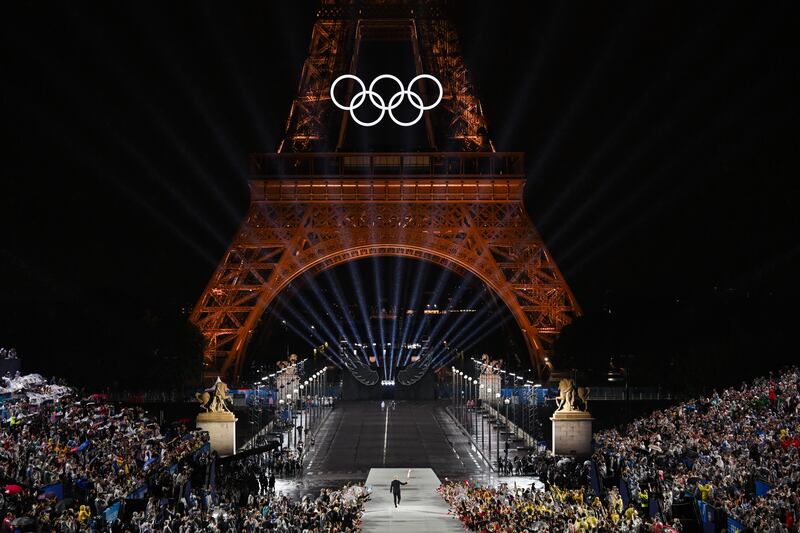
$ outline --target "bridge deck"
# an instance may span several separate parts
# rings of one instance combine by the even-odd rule
[[[491,469],[444,410],[444,405],[436,402],[397,402],[394,411],[388,406],[383,412],[377,402],[362,401],[358,402],[341,402],[331,414],[319,434],[316,444],[307,457],[305,476],[333,479],[363,479],[371,468],[432,468],[440,478],[466,479],[488,474]]]

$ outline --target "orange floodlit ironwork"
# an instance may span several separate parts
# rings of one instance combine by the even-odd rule
[[[459,273],[476,275],[504,301],[523,333],[533,366],[541,371],[548,363],[547,353],[560,330],[580,311],[573,295],[525,211],[523,203],[524,174],[522,153],[496,153],[485,134],[485,121],[467,79],[452,29],[434,2],[360,4],[364,10],[354,10],[353,4],[323,3],[312,36],[311,52],[303,71],[298,98],[293,103],[281,149],[278,154],[253,154],[250,163],[251,204],[246,218],[193,311],[192,319],[207,338],[206,375],[223,374],[235,380],[242,368],[248,342],[261,317],[275,297],[296,278],[369,256],[400,256],[431,262]],[[418,66],[438,76],[446,89],[441,111],[426,113],[426,124],[432,151],[408,153],[354,153],[313,151],[332,144],[331,132],[341,145],[348,115],[331,108],[328,91],[334,76],[354,70],[359,39],[369,35],[413,39]],[[461,151],[439,152],[436,145],[457,146]]]

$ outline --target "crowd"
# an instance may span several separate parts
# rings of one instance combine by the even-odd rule
[[[301,446],[293,450],[285,448],[273,450],[267,454],[266,461],[266,466],[269,471],[280,477],[291,477],[302,474],[303,464],[303,447]]]
[[[548,483],[546,492],[503,486],[496,488],[447,483],[439,489],[467,528],[477,531],[681,531],[681,521],[673,515],[674,504],[680,500],[697,501],[701,513],[714,511],[712,523],[725,530],[728,516],[750,531],[777,533],[797,531],[800,503],[800,403],[798,368],[794,368],[703,398],[687,402],[634,421],[621,431],[613,430],[596,433],[592,459],[579,463],[543,456],[519,456],[504,467],[512,472],[536,475]]]
[[[447,482],[439,487],[439,491],[468,530],[484,532],[566,532],[613,531],[626,533],[642,531],[644,520],[631,504],[624,510],[621,499],[616,491],[609,491],[605,502],[596,496],[590,496],[585,489],[561,489],[554,485],[549,486],[549,490],[539,491],[526,488],[511,488],[504,484],[499,487],[489,487],[473,486],[467,483],[457,483]],[[673,527],[662,526],[659,532],[668,533]]]
[[[99,394],[83,397],[64,384],[49,383],[37,375],[7,377],[0,391],[2,404],[0,433],[1,533],[16,531],[55,531],[59,532],[98,531],[179,532],[204,531],[326,531],[349,532],[358,530],[361,510],[368,493],[361,485],[348,486],[338,490],[323,490],[318,498],[294,501],[274,492],[274,475],[256,479],[255,486],[247,475],[248,461],[236,462],[217,468],[218,457],[209,450],[207,432],[190,430],[180,424],[162,427],[141,408],[120,407]]]
[[[133,513],[128,526],[130,531],[137,531],[141,533],[170,532],[237,532],[274,531],[280,533],[306,532],[311,533],[321,532],[352,533],[360,530],[360,518],[364,502],[368,497],[368,491],[361,485],[349,485],[337,490],[322,489],[318,497],[305,496],[298,501],[292,501],[287,496],[268,492],[261,494],[250,492],[243,502],[208,503],[193,497],[186,504],[175,507],[161,507],[156,497],[150,500],[145,510]]]
[[[18,359],[16,349],[12,348],[6,348],[0,347],[0,359]]]
[[[526,454],[516,455],[513,459],[509,457],[500,458],[498,472],[503,475],[534,476],[538,477],[541,481],[564,488],[570,489],[583,487],[587,484],[590,473],[586,465],[582,462],[576,461],[568,457],[556,457],[549,454],[537,453],[531,451]]]
[[[624,432],[608,431],[595,436],[599,451],[596,455],[601,478],[607,479],[621,476],[627,483],[634,498],[644,491],[655,493],[663,510],[668,514],[673,497],[688,493],[725,515],[756,531],[795,531],[800,505],[800,460],[798,454],[800,443],[800,395],[797,388],[800,373],[796,367],[776,375],[755,380],[752,384],[713,393],[710,397],[687,402],[635,421]],[[756,495],[756,481],[770,488],[766,494]]]

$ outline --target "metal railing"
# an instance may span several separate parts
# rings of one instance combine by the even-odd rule
[[[452,152],[318,153],[256,153],[250,155],[250,171],[253,179],[283,178],[291,177],[314,178],[373,177],[442,178],[469,179],[480,178],[524,178],[524,155],[520,152]]]

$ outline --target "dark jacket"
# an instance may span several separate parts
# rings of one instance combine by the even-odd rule
[[[400,493],[401,491],[400,485],[406,485],[407,483],[399,481],[400,480],[393,480],[391,483],[390,488],[390,492],[395,493]]]

